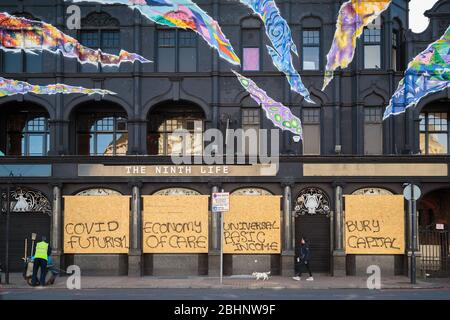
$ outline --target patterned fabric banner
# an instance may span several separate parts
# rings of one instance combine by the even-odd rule
[[[241,84],[255,101],[262,107],[266,114],[266,117],[271,120],[274,125],[284,131],[285,130],[289,131],[295,134],[294,141],[298,142],[303,136],[301,120],[293,114],[289,108],[269,97],[265,91],[260,88],[251,80],[232,70],[232,71],[238,78]]]
[[[44,50],[56,54],[60,52],[66,57],[75,58],[81,63],[86,63],[108,65],[112,65],[116,66],[123,62],[132,62],[139,61],[142,63],[149,63],[150,61],[139,55],[122,50],[120,51],[119,55],[115,55],[102,52],[100,49],[96,50],[83,46],[75,39],[65,34],[50,24],[42,22],[14,16],[4,12],[0,14],[0,48],[5,51],[17,51],[24,50],[30,53]]]
[[[389,104],[385,111],[384,118],[388,118],[389,116],[405,112],[407,108],[416,106],[422,98],[430,94],[441,91],[450,86],[450,25],[443,36],[438,40],[430,45],[410,62],[405,72],[405,76],[400,82],[396,91],[391,99]]]
[[[80,94],[91,95],[96,93],[102,95],[108,94],[112,95],[116,93],[107,90],[97,89],[88,89],[81,87],[72,86],[63,84],[53,84],[44,86],[38,85],[33,85],[29,83],[21,81],[7,79],[0,77],[0,97],[9,96],[20,94],[24,95],[30,93],[42,95],[52,95],[60,93],[63,94],[73,94],[78,93]]]
[[[388,8],[391,2],[390,0],[350,0],[341,5],[336,25],[336,30],[331,48],[327,56],[327,62],[324,81],[323,90],[329,85],[333,78],[334,71],[340,67],[344,70],[351,63],[354,57],[357,39],[363,34],[364,28],[374,21],[378,17]]]
[[[266,33],[271,42],[273,47],[266,46],[276,68],[281,72],[285,74],[290,85],[292,91],[296,92],[303,96],[307,102],[314,104],[316,103],[310,98],[310,93],[304,85],[300,76],[293,66],[293,60],[292,53],[298,56],[297,48],[292,38],[292,34],[289,26],[286,20],[282,17],[278,8],[274,0],[240,0],[240,2],[251,8],[255,14],[259,16],[265,25]]]
[[[229,41],[225,36],[220,27],[217,21],[213,19],[197,5],[190,0],[65,0],[65,2],[95,2],[103,4],[124,4],[129,6],[130,8],[139,10],[143,16],[158,24],[167,26],[185,29],[191,29],[201,36],[209,45],[218,51],[220,57],[235,65],[240,65],[240,59],[235,53]]]

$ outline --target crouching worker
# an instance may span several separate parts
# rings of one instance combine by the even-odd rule
[[[50,245],[46,241],[46,237],[42,235],[41,241],[37,243],[34,258],[33,270],[32,281],[32,285],[36,287],[37,279],[37,274],[40,268],[40,275],[39,282],[40,286],[45,286],[46,282],[45,281],[47,271],[47,267],[48,259],[51,254],[51,249]]]

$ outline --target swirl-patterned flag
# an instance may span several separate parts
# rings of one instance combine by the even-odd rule
[[[5,12],[0,13],[0,48],[5,51],[15,51],[24,50],[31,53],[44,50],[49,52],[56,53],[60,52],[66,57],[75,58],[81,63],[86,63],[118,66],[122,62],[132,62],[139,61],[142,63],[152,62],[139,55],[122,50],[118,55],[103,53],[100,49],[96,50],[83,46],[75,39],[65,34],[50,24],[20,17],[16,17]]]
[[[293,65],[293,61],[292,52],[298,56],[297,48],[292,38],[291,30],[286,20],[282,17],[278,8],[274,0],[240,0],[240,2],[251,8],[255,14],[259,16],[265,25],[266,33],[271,42],[273,47],[266,46],[276,68],[281,72],[285,74],[290,85],[292,91],[296,92],[302,95],[308,103],[315,103],[310,97],[310,94],[306,87],[305,87],[299,74]]]
[[[324,91],[333,78],[334,71],[339,67],[343,69],[347,68],[352,61],[354,57],[357,39],[362,35],[364,28],[374,21],[377,17],[389,7],[391,0],[350,0],[341,5],[336,25],[336,30],[331,48],[327,56],[327,61],[323,89]]]
[[[303,139],[303,136],[301,120],[293,114],[289,108],[269,97],[265,91],[257,86],[252,80],[247,78],[232,70],[232,71],[238,78],[241,84],[250,95],[262,108],[265,112],[267,118],[271,120],[274,125],[282,130],[286,130],[295,134],[294,139],[297,143],[301,139]]]
[[[212,47],[218,51],[220,57],[235,65],[240,65],[240,59],[235,53],[231,44],[222,31],[217,21],[213,19],[197,5],[190,0],[64,0],[67,2],[96,2],[104,4],[123,4],[127,5],[131,8],[139,10],[144,16],[155,23],[171,27],[186,29],[190,29],[197,33]]]
[[[421,99],[430,94],[444,90],[450,86],[450,25],[443,36],[438,40],[430,45],[410,62],[405,72],[405,76],[400,82],[396,91],[390,101],[389,105],[385,111],[384,118],[404,112],[407,108],[416,106]]]
[[[20,94],[24,95],[30,93],[42,95],[54,95],[59,93],[62,94],[83,94],[88,95],[97,94],[104,95],[108,94],[112,95],[116,93],[107,90],[97,89],[89,89],[81,87],[73,86],[62,84],[52,84],[44,86],[38,85],[33,85],[29,83],[22,81],[7,79],[0,77],[0,97],[9,96]]]

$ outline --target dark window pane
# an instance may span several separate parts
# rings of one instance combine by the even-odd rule
[[[365,107],[364,110],[365,122],[368,123],[381,123],[382,121],[382,108],[380,107]]]
[[[25,71],[28,72],[35,73],[42,72],[42,57],[43,57],[42,53],[37,52],[34,54],[27,53],[25,56],[25,60],[26,64]]]
[[[304,108],[303,111],[303,123],[308,124],[320,124],[320,108]]]
[[[159,48],[158,55],[158,71],[163,72],[175,72],[175,48],[169,48],[161,47],[163,48]]]
[[[179,71],[182,72],[195,72],[197,69],[197,51],[195,47],[183,47],[179,49]]]
[[[161,47],[175,47],[175,30],[159,30],[158,33],[158,46]]]
[[[244,29],[242,32],[242,46],[245,47],[260,47],[261,42],[260,39],[260,30],[258,29]]]
[[[320,68],[320,48],[318,47],[305,47],[303,50],[303,69],[306,70],[319,70]]]
[[[80,40],[81,44],[88,47],[93,49],[97,49],[100,48],[99,33],[97,30],[91,31],[86,30],[82,30],[80,34]]]
[[[303,31],[303,45],[320,45],[320,31],[316,30],[311,30],[307,31]]]
[[[22,58],[23,60],[22,52],[4,52],[4,72],[9,73],[18,73],[22,72]]]
[[[102,31],[101,36],[102,36],[102,40],[101,47],[102,51],[108,53],[118,55],[120,52],[120,32],[118,31]]]
[[[196,41],[197,37],[195,33],[191,31],[187,31],[181,30],[177,32],[179,32],[179,46],[182,47],[196,47]]]

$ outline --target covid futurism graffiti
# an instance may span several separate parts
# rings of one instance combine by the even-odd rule
[[[396,91],[390,101],[390,103],[386,109],[384,116],[385,119],[392,115],[398,114],[404,112],[407,108],[416,106],[422,98],[430,94],[441,91],[450,86],[450,25],[443,36],[438,40],[430,45],[410,62],[405,72],[405,76],[400,82]]]
[[[265,91],[257,86],[252,80],[247,78],[232,70],[233,73],[237,76],[240,83],[250,95],[262,108],[265,112],[267,118],[277,127],[284,131],[285,130],[289,131],[295,134],[294,140],[298,141],[303,138],[303,136],[301,120],[293,114],[289,108],[269,97]]]
[[[304,85],[300,76],[294,67],[292,53],[298,56],[297,48],[292,38],[291,31],[287,22],[281,15],[275,1],[271,0],[240,0],[240,2],[251,8],[255,14],[259,15],[265,26],[266,33],[271,42],[273,47],[267,46],[268,51],[276,68],[281,72],[285,74],[290,85],[292,91],[296,92],[302,95],[307,102],[315,104],[310,97],[310,93]]]
[[[189,29],[194,31],[202,37],[209,45],[217,50],[221,58],[235,65],[240,65],[240,59],[235,53],[230,42],[223,33],[217,21],[213,19],[204,11],[200,7],[190,0],[65,0],[65,2],[95,2],[103,4],[124,4],[129,6],[130,8],[139,10],[146,18],[158,24],[176,28]]]
[[[327,56],[327,62],[324,80],[323,91],[327,87],[334,77],[334,72],[339,67],[343,69],[348,67],[354,57],[357,39],[362,35],[364,28],[374,21],[383,12],[388,8],[391,2],[390,0],[351,0],[346,2],[341,6],[337,20],[335,33],[331,48]]]
[[[81,63],[86,63],[108,65],[118,65],[123,62],[137,62],[145,63],[152,62],[139,55],[122,50],[116,55],[105,53],[100,50],[96,50],[83,46],[75,39],[65,34],[50,24],[38,21],[30,20],[22,17],[18,17],[2,12],[0,15],[0,38],[1,36],[0,48],[5,51],[19,51],[23,50],[29,53],[33,53],[45,50],[54,54],[61,53],[66,57],[71,58],[75,58]]]

